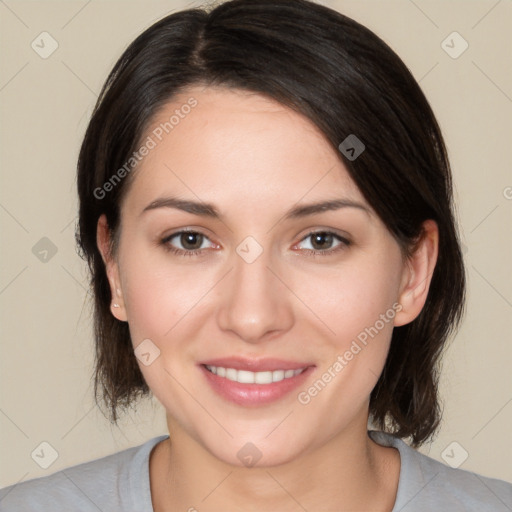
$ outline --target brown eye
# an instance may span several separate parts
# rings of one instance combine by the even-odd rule
[[[320,232],[310,235],[312,242],[313,249],[318,250],[323,250],[331,248],[334,238],[332,234],[325,232]]]
[[[196,250],[200,248],[202,244],[203,238],[204,238],[202,234],[193,232],[184,232],[179,235],[179,240],[185,250]]]
[[[173,252],[179,255],[188,256],[198,255],[206,248],[202,246],[208,238],[202,233],[189,230],[191,231],[182,231],[174,233],[161,240],[161,243],[166,250]]]
[[[348,240],[333,232],[327,231],[316,231],[308,234],[301,242],[301,243],[310,239],[310,248],[307,247],[303,250],[314,255],[330,255],[349,246],[351,242]]]

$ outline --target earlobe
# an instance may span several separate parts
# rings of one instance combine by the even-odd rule
[[[121,321],[127,321],[127,318],[125,306],[121,289],[116,287],[116,291],[115,294],[112,294],[111,311],[115,318]],[[111,289],[115,286],[115,279],[113,280],[109,275],[109,281]]]
[[[103,213],[98,220],[97,229],[97,245],[105,265],[106,272],[110,287],[112,298],[110,308],[113,316],[120,321],[127,321],[127,317],[120,280],[118,264],[111,252],[111,234],[106,217]]]
[[[396,314],[394,325],[398,326],[407,324],[413,321],[420,313],[426,301],[432,277],[438,257],[438,248],[439,238],[438,227],[435,221],[428,219],[423,224],[423,233],[415,248],[414,252],[404,265],[403,277],[398,301],[402,307],[401,311]]]

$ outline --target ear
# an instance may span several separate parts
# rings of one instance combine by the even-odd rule
[[[112,300],[110,306],[111,311],[114,317],[121,321],[127,321],[127,318],[120,278],[118,263],[111,253],[111,234],[106,217],[103,213],[99,218],[97,226],[97,245],[105,265],[107,275],[110,287]]]
[[[432,220],[426,220],[423,224],[423,232],[420,239],[415,246],[413,254],[408,259],[404,266],[398,303],[399,302],[403,308],[395,314],[394,324],[396,326],[404,325],[413,321],[420,313],[426,301],[432,277],[437,260],[438,254],[439,235],[437,223]]]

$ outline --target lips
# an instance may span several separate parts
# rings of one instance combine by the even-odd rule
[[[200,362],[201,365],[228,368],[232,368],[238,370],[243,370],[257,372],[283,370],[294,370],[306,368],[314,364],[310,362],[298,362],[274,358],[258,359],[250,359],[239,357],[230,357],[224,358],[211,359]]]
[[[248,359],[240,357],[212,359],[202,362],[198,365],[207,382],[215,393],[224,399],[241,406],[248,407],[262,406],[278,400],[289,394],[304,382],[315,369],[316,365],[306,362],[300,362],[278,359]]]

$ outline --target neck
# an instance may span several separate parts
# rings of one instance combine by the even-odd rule
[[[150,465],[151,492],[155,512],[188,511],[240,510],[245,512],[270,511],[282,512],[304,510],[311,512],[323,510],[388,512],[392,510],[396,495],[400,466],[399,452],[393,448],[382,447],[371,440],[367,435],[366,424],[357,423],[348,427],[320,447],[304,453],[287,463],[269,467],[242,467],[229,464],[215,457],[186,433],[180,426],[168,418],[171,438],[159,444],[151,454]]]

